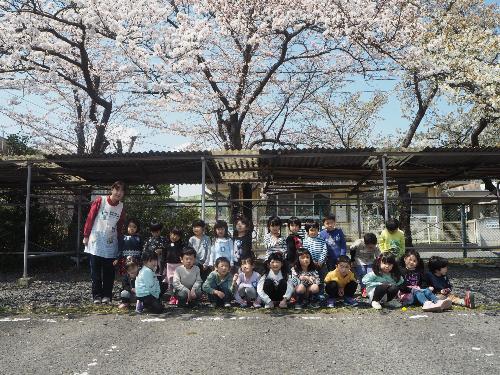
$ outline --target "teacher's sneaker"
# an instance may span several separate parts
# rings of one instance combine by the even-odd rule
[[[382,309],[382,305],[377,301],[372,301],[371,305],[374,309],[378,310]]]
[[[109,304],[111,301],[109,297],[103,297],[102,299],[102,303],[105,304]]]

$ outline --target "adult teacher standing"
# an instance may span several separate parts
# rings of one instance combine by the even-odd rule
[[[92,284],[92,296],[94,304],[107,304],[111,302],[115,275],[114,263],[118,256],[123,236],[123,229],[125,218],[125,209],[124,211],[122,200],[125,195],[126,187],[125,183],[121,181],[116,181],[111,187],[111,194],[108,196],[98,196],[92,203],[85,223],[84,230],[83,244],[85,245],[85,253],[89,253]]]

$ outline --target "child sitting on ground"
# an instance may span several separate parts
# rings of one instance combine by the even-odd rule
[[[229,235],[228,226],[226,222],[222,220],[218,220],[214,226],[214,238],[212,246],[210,252],[210,256],[206,264],[211,267],[214,267],[216,260],[220,258],[226,258],[229,262],[231,267],[234,264],[233,257],[234,252],[233,247],[234,245],[232,240]]]
[[[280,308],[286,308],[293,292],[293,287],[286,268],[282,253],[280,252],[272,252],[269,256],[266,262],[267,272],[261,276],[257,287],[258,295],[264,303],[266,308],[273,308],[277,302]]]
[[[246,307],[253,302],[253,307],[257,308],[261,307],[261,301],[257,293],[257,285],[260,278],[260,274],[254,271],[254,261],[252,257],[247,257],[242,259],[241,260],[241,272],[233,277],[236,281],[237,290],[235,294],[235,300],[239,303],[241,307]]]
[[[267,228],[268,232],[264,235],[264,242],[266,250],[266,255],[267,259],[272,253],[278,252],[282,254],[282,258],[286,260],[286,255],[287,249],[286,244],[286,240],[282,237],[281,232],[282,222],[280,218],[276,216],[271,216],[268,220],[267,224]]]
[[[367,295],[366,288],[361,279],[368,273],[372,271],[373,262],[380,253],[377,244],[377,238],[375,234],[371,233],[366,233],[363,238],[355,241],[350,247],[351,262],[355,264],[356,275],[361,288],[361,296],[366,299]]]
[[[213,307],[223,306],[226,307],[231,307],[231,303],[236,285],[236,281],[231,277],[230,270],[230,263],[228,259],[224,257],[218,257],[215,262],[215,270],[211,272],[203,284],[202,289],[208,296],[212,308]]]
[[[382,253],[390,252],[397,258],[401,257],[405,252],[405,239],[404,232],[399,229],[399,220],[392,218],[390,218],[386,221],[385,228],[381,233],[379,237],[379,248]]]
[[[403,305],[411,305],[418,301],[422,306],[423,311],[436,311],[440,312],[451,307],[452,303],[448,300],[439,300],[429,288],[425,287],[424,278],[424,264],[420,257],[420,254],[415,249],[408,249],[400,260],[400,265],[404,282],[400,289],[399,298]]]
[[[397,296],[399,290],[399,286],[403,283],[400,270],[394,255],[390,253],[382,253],[375,261],[373,265],[373,270],[363,277],[362,281],[366,286],[368,294],[372,307],[378,310],[382,309],[382,304],[389,302]]]
[[[323,223],[324,229],[320,232],[320,237],[325,240],[327,248],[327,256],[326,263],[328,271],[331,271],[335,269],[336,264],[338,257],[342,255],[346,255],[347,250],[347,246],[345,236],[341,228],[336,228],[336,216],[332,214],[323,217]]]
[[[124,309],[128,308],[133,299],[136,297],[135,281],[138,274],[138,266],[135,260],[128,260],[125,266],[127,272],[122,280],[122,290],[120,294],[121,299],[121,303],[119,306],[120,309]]]
[[[452,286],[447,275],[448,269],[448,261],[444,258],[437,256],[431,256],[428,262],[428,267],[429,271],[426,275],[426,281],[430,287],[439,299],[449,299],[453,304],[463,306],[470,308],[475,308],[475,296],[470,290],[466,290],[464,298],[461,298],[452,292]]]
[[[199,267],[195,265],[196,259],[196,250],[190,247],[185,247],[183,250],[181,260],[182,265],[176,268],[173,278],[173,282],[174,294],[178,300],[178,305],[181,306],[192,305],[200,298],[202,293],[201,289],[202,281]]]
[[[173,292],[173,279],[176,268],[181,265],[181,258],[184,245],[182,240],[183,232],[180,228],[175,227],[170,230],[169,237],[169,243],[162,253],[163,277],[163,283],[168,284],[168,288],[167,292],[170,296],[169,304],[173,305],[177,304],[177,300]]]
[[[359,305],[354,298],[354,294],[357,288],[356,278],[350,267],[350,259],[345,255],[341,255],[337,260],[336,268],[334,271],[330,271],[326,276],[324,280],[325,284],[325,290],[329,297],[327,301],[327,307],[332,308],[335,306],[335,298],[343,297],[345,305],[355,306]]]
[[[163,306],[159,298],[160,296],[160,284],[158,279],[155,274],[154,270],[157,268],[158,262],[156,253],[149,250],[143,251],[142,258],[143,266],[139,272],[135,282],[137,299],[138,299],[136,310],[138,312],[142,312],[142,308],[146,308],[153,313],[161,313],[163,310]]]
[[[297,259],[297,250],[303,247],[302,240],[298,232],[301,230],[301,220],[297,217],[291,217],[288,221],[288,225],[289,233],[288,237],[286,239],[287,253],[286,257],[288,262],[292,265],[296,263]]]
[[[195,249],[196,253],[196,263],[200,270],[200,274],[203,281],[204,281],[210,272],[209,266],[205,264],[209,261],[208,260],[210,255],[211,241],[209,236],[205,234],[206,224],[203,220],[195,220],[192,225],[192,229],[194,234],[189,240],[189,245]]]
[[[310,302],[311,307],[318,308],[319,306],[317,299],[319,291],[320,277],[312,261],[310,251],[304,248],[299,248],[297,254],[297,259],[295,264],[292,268],[292,283],[295,289],[296,299],[295,309],[299,310],[303,308],[303,304]]]

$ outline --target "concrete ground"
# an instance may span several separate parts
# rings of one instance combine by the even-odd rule
[[[194,312],[178,309],[162,315],[99,315],[79,316],[75,315],[55,316],[27,315],[0,316],[0,372],[7,374],[169,374],[298,374],[302,373],[385,374],[500,374],[500,310],[477,311],[469,310],[455,310],[443,313],[423,313],[418,310],[342,310],[331,313],[320,312],[296,314],[292,312],[238,311],[229,312],[209,310]]]

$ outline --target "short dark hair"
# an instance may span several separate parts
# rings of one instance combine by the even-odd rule
[[[404,254],[399,260],[401,269],[402,269],[406,268],[405,259],[410,256],[414,255],[417,261],[416,270],[416,271],[423,272],[424,270],[424,263],[422,260],[418,251],[414,249],[407,249]]]
[[[183,248],[182,252],[181,257],[188,256],[194,256],[196,259],[197,252],[196,254],[196,250],[193,247],[187,246]]]
[[[117,181],[116,181],[111,185],[111,189],[122,190],[125,192],[127,191],[127,186],[124,181],[119,180]]]
[[[400,280],[401,276],[401,272],[395,256],[391,253],[387,252],[381,254],[374,262],[372,268],[373,272],[378,276],[381,276],[382,272],[380,267],[381,263],[392,264],[393,266],[391,272],[391,276],[396,282]]]
[[[306,248],[297,248],[297,256],[294,267],[297,273],[302,271],[302,267],[300,263],[300,256],[307,255],[309,256],[310,262],[307,271],[314,271],[316,268],[311,255],[310,251]]]
[[[330,214],[326,215],[323,219],[323,223],[325,223],[325,221],[330,220],[336,221],[336,216],[333,214]]]
[[[319,230],[320,228],[319,222],[315,221],[313,221],[313,222],[305,224],[305,230],[307,234],[311,228],[314,228]]]
[[[217,220],[215,224],[214,223],[213,231],[214,237],[217,237],[217,231],[215,231],[219,228],[224,228],[224,236],[225,238],[229,238],[229,234],[228,225],[226,221],[221,220]]]
[[[183,236],[183,230],[178,227],[174,227],[170,229],[169,234],[173,234],[178,235],[181,239]]]
[[[243,223],[246,226],[247,230],[246,234],[254,232],[253,231],[253,225],[252,221],[247,218],[246,216],[240,215],[241,216],[237,216],[234,221],[234,237],[237,237],[238,231],[237,233],[236,224],[239,222]]]
[[[149,226],[150,231],[161,231],[163,227],[163,224],[156,219],[153,219]]]
[[[349,257],[345,255],[340,255],[337,260],[337,264],[341,263],[345,263],[350,264],[351,261]]]
[[[378,243],[377,238],[377,237],[374,233],[368,232],[370,233],[365,233],[365,234],[363,238],[365,246],[367,244],[372,244],[376,245]]]
[[[273,226],[279,226],[281,231],[282,221],[278,216],[270,216],[267,222],[267,226],[268,232],[270,231],[270,227]]]
[[[397,219],[393,218],[390,218],[386,221],[385,226],[388,231],[394,231],[398,229],[399,227],[399,222]]]
[[[158,255],[153,251],[151,250],[145,250],[142,254],[141,259],[143,263],[154,259],[158,259]]]
[[[302,223],[301,224],[301,220],[297,217],[295,216],[288,218],[288,226],[289,228],[291,224],[298,225],[300,227]]]
[[[193,229],[194,227],[198,227],[205,228],[206,226],[206,225],[205,221],[204,221],[200,219],[193,221],[192,225]]]
[[[436,256],[431,256],[429,259],[428,263],[428,267],[430,272],[434,272],[448,266],[449,263],[448,260],[442,257]]]
[[[224,262],[228,264],[229,265],[230,265],[230,261],[225,257],[220,257],[216,259],[215,263],[215,267],[218,267],[219,264]]]
[[[285,267],[284,258],[283,254],[280,252],[276,251],[276,252],[271,253],[268,257],[265,263],[266,267],[266,275],[268,275],[270,271],[270,267],[269,266],[270,262],[274,260],[282,263],[281,271],[282,273],[283,279],[287,281],[288,277],[287,267]]]
[[[244,263],[247,263],[253,265],[255,264],[255,262],[254,258],[250,256],[245,256],[247,257],[242,258],[240,262],[243,266]]]
[[[141,231],[140,230],[140,224],[138,220],[134,218],[129,218],[127,221],[127,228],[130,223],[131,223],[135,224],[137,228],[137,232]]]

